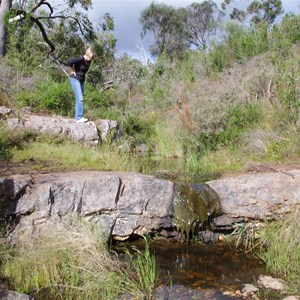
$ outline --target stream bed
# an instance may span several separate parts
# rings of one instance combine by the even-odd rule
[[[233,247],[224,242],[210,243],[212,244],[173,242],[163,239],[151,239],[149,243],[150,252],[155,255],[157,265],[159,269],[159,276],[158,283],[159,287],[177,287],[178,291],[177,299],[216,299],[220,300],[233,299],[221,294],[226,291],[233,292],[237,290],[242,290],[242,286],[247,283],[251,284],[255,284],[259,275],[266,273],[264,264],[252,254],[238,253]],[[145,245],[143,239],[137,241],[128,243],[125,247],[143,250]],[[199,293],[195,296],[191,290],[201,291],[204,296],[199,298]],[[188,289],[190,297],[186,296]],[[174,299],[171,297],[167,297],[166,299]],[[165,299],[162,295],[161,299]]]

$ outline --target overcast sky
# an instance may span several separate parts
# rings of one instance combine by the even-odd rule
[[[89,14],[92,21],[98,18],[108,12],[113,17],[115,25],[115,29],[114,33],[117,40],[117,56],[124,54],[122,53],[127,53],[137,58],[141,59],[141,51],[137,48],[141,46],[148,52],[151,41],[150,33],[142,40],[140,36],[142,29],[139,19],[142,11],[151,4],[152,0],[93,0],[93,9]],[[297,14],[300,12],[299,7],[300,5],[299,0],[282,0],[284,12],[293,12]],[[194,2],[202,2],[204,1],[178,0],[156,0],[155,3],[162,3],[176,7],[185,7]],[[241,7],[246,6],[249,0],[239,0]],[[219,5],[222,1],[220,0],[214,1]]]

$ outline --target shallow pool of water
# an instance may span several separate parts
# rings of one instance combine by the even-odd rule
[[[221,291],[235,291],[241,288],[244,283],[255,283],[259,274],[265,274],[265,268],[261,261],[256,258],[251,254],[237,253],[235,249],[224,243],[205,244],[174,242],[170,242],[163,239],[155,239],[150,241],[150,251],[155,254],[157,264],[159,267],[159,285],[182,285],[189,288],[203,290],[212,288]],[[127,247],[134,246],[142,250],[144,246],[144,240],[128,244]]]

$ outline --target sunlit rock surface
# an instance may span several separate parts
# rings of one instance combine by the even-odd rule
[[[280,172],[258,173],[210,181],[205,184],[193,185],[177,185],[170,181],[136,173],[83,171],[79,172],[26,175],[16,175],[5,178],[0,178],[0,221],[13,220],[11,238],[16,237],[21,234],[31,234],[38,230],[45,228],[49,230],[56,222],[67,223],[77,217],[81,217],[100,224],[109,238],[124,240],[136,235],[155,234],[171,237],[176,235],[176,229],[181,228],[181,232],[195,231],[213,215],[218,215],[213,221],[216,231],[221,228],[228,228],[237,222],[245,222],[253,220],[264,220],[293,211],[300,202],[300,170],[295,170],[288,173]]]
[[[288,172],[271,172],[253,173],[227,178],[206,182],[210,187],[216,191],[220,199],[223,213],[223,215],[214,220],[219,226],[226,225],[242,220],[261,220],[272,219],[277,215],[287,213],[294,211],[295,207],[300,205],[300,170],[293,170]]]
[[[108,134],[112,133],[111,136],[113,139],[116,135],[118,130],[118,125],[116,121],[108,120],[97,120],[96,122],[90,121],[85,123],[81,123],[77,124],[75,120],[69,118],[58,116],[47,116],[27,114],[20,117],[10,117],[6,119],[6,123],[10,128],[22,130],[30,130],[34,131],[38,133],[47,134],[51,135],[55,137],[68,137],[71,139],[87,144],[93,145],[97,144],[102,140],[106,138]]]

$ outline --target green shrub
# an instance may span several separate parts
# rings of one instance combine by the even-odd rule
[[[95,118],[107,118],[111,115],[110,110],[111,104],[112,106],[110,95],[107,91],[100,91],[98,90],[94,87],[86,83],[85,87],[84,102],[85,110],[88,114],[93,116]]]
[[[272,47],[271,49],[285,53],[285,49],[289,50],[293,44],[300,42],[300,15],[297,16],[293,14],[287,14],[282,20],[280,24],[275,24],[272,29],[271,34],[271,39]]]
[[[229,109],[228,114],[227,121],[225,126],[225,130],[219,133],[219,137],[220,143],[225,144],[234,144],[238,142],[242,132],[250,126],[254,124],[258,124],[262,116],[260,108],[256,105],[249,102],[241,105],[237,105]]]
[[[120,126],[121,130],[125,135],[130,144],[130,148],[133,148],[142,144],[146,144],[149,148],[148,150],[152,151],[152,139],[155,135],[155,127],[154,120],[152,120],[146,116],[141,117],[139,113],[134,114],[129,114],[120,120]]]
[[[11,160],[12,156],[13,156],[11,151],[10,150],[8,146],[1,136],[0,137],[0,162],[8,161]]]
[[[246,102],[245,104],[239,104],[229,108],[224,126],[224,128],[220,130],[215,132],[207,131],[200,132],[196,137],[192,137],[190,141],[193,150],[192,151],[200,154],[200,155],[205,153],[208,151],[215,151],[221,147],[228,146],[236,146],[239,142],[243,132],[248,129],[248,127],[254,124],[258,124],[262,117],[262,113],[260,109],[257,105]]]
[[[57,82],[48,79],[44,81],[36,83],[35,88],[33,92],[26,90],[19,92],[16,96],[17,101],[23,106],[29,106],[36,109],[41,110],[45,110],[53,112],[64,116],[68,115],[72,115],[75,105],[75,98],[69,83],[67,80],[61,83]]]
[[[297,79],[300,73],[299,70],[299,57],[292,57],[288,59],[286,58],[277,61],[277,69],[275,81],[276,87],[276,94],[277,98],[280,103],[278,115],[278,123],[287,125],[292,124],[297,124],[299,121],[299,117],[300,105],[298,81]]]
[[[248,28],[233,22],[226,23],[225,33],[222,38],[221,42],[213,44],[211,49],[207,55],[210,66],[205,73],[210,74],[211,70],[221,72],[226,68],[232,65],[233,62],[237,61],[241,63],[246,59],[250,58],[265,52],[269,49],[269,45],[268,24],[262,24]]]
[[[12,129],[8,128],[5,124],[0,124],[0,162],[8,161],[12,159],[13,155],[13,151],[11,151],[15,148],[21,148],[26,142],[34,137],[33,133],[29,131],[24,131]]]

